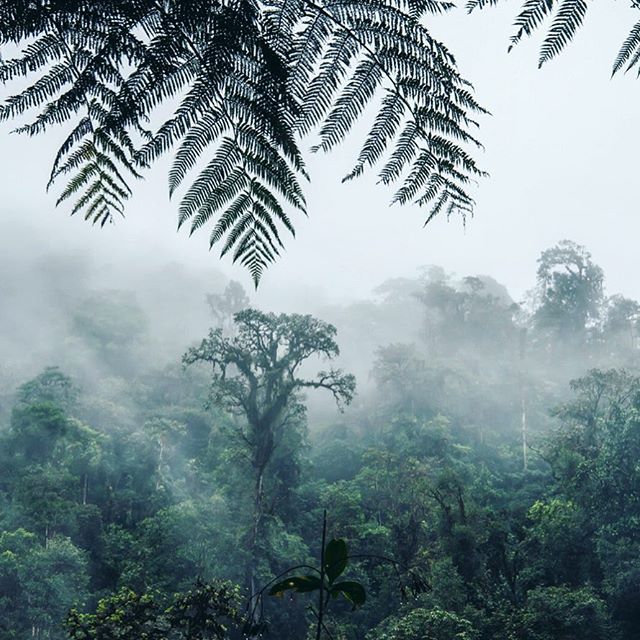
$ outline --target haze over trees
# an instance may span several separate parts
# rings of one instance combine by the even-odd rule
[[[606,290],[605,275],[584,246],[565,240],[539,256],[535,287],[522,303],[488,275],[455,276],[434,265],[415,277],[382,282],[373,299],[286,314],[257,310],[238,282],[212,284],[198,311],[189,315],[191,282],[165,271],[159,300],[150,295],[148,280],[130,292],[93,285],[73,260],[43,261],[43,285],[28,303],[13,282],[0,282],[0,632],[7,640],[223,639],[273,637],[301,640],[632,640],[640,628],[640,580],[638,302]],[[178,197],[178,224],[193,233],[207,226],[210,244],[248,269],[256,286],[306,212],[307,150],[329,152],[352,136],[365,113],[370,120],[345,181],[373,172],[396,203],[426,206],[426,217],[472,214],[475,183],[486,174],[476,161],[485,111],[449,49],[429,30],[432,17],[454,8],[447,0],[242,0],[172,1],[0,0],[0,80],[9,95],[0,106],[0,121],[17,121],[17,131],[34,137],[57,129],[60,140],[47,185],[71,213],[101,226],[122,216],[136,180],[169,153],[169,195]],[[572,39],[588,14],[585,0],[527,0],[518,11],[511,46],[543,29],[539,66],[551,61]],[[640,26],[634,25],[615,59],[612,72],[635,69],[640,61]],[[470,0],[469,11],[497,4],[497,0]],[[315,367],[318,356],[341,368]],[[317,591],[317,610],[307,597]]]
[[[137,304],[135,294],[80,289],[77,298],[101,301],[93,315],[61,300],[57,355],[66,368],[55,367],[53,350],[36,374],[18,370],[3,379],[0,397],[0,636],[9,639],[91,640],[145,634],[154,639],[241,638],[245,634],[298,639],[316,637],[318,625],[305,592],[269,597],[269,582],[296,565],[317,566],[323,510],[328,511],[328,536],[346,540],[351,555],[346,579],[363,585],[366,595],[356,610],[339,598],[327,608],[320,637],[346,640],[461,639],[571,640],[575,638],[632,640],[640,623],[638,458],[639,452],[638,302],[607,292],[605,276],[584,247],[567,241],[545,250],[530,271],[537,284],[523,305],[512,300],[504,287],[486,274],[459,278],[433,266],[415,278],[388,280],[370,300],[310,310],[313,316],[236,309],[248,300],[235,282],[215,290],[200,302],[213,327],[209,334],[191,325],[179,350],[155,350],[153,333],[165,310]],[[327,387],[345,402],[353,397],[353,378],[314,362],[314,352],[331,357],[339,368],[358,374],[358,393],[342,415],[312,387]]]

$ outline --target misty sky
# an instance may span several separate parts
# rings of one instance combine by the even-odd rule
[[[439,264],[456,274],[489,274],[506,284],[516,300],[534,284],[535,262],[541,250],[566,237],[586,245],[606,273],[608,294],[619,292],[640,299],[640,283],[637,279],[639,226],[635,150],[640,147],[638,112],[640,85],[633,74],[610,79],[611,61],[638,13],[613,0],[591,9],[585,26],[563,55],[537,71],[537,38],[506,54],[515,4],[467,16],[462,9],[435,21],[433,27],[455,53],[464,74],[475,84],[478,98],[494,115],[482,119],[479,135],[487,150],[477,159],[492,176],[481,183],[476,193],[477,212],[464,229],[459,219],[439,219],[422,229],[425,212],[415,207],[387,207],[393,192],[375,184],[373,176],[342,186],[340,180],[357,153],[357,143],[350,142],[331,155],[310,158],[312,181],[308,188],[309,218],[296,218],[297,238],[289,241],[281,260],[265,274],[258,300],[266,305],[288,293],[297,296],[302,306],[321,289],[326,300],[367,296],[373,287],[390,277],[415,275],[420,265]],[[167,161],[158,164],[137,187],[135,198],[129,203],[127,219],[101,230],[68,215],[64,208],[54,209],[55,196],[44,191],[58,136],[30,139],[9,135],[10,125],[1,127],[0,184],[3,214],[0,223],[0,249],[5,255],[45,255],[49,252],[89,253],[101,264],[147,265],[159,262],[179,262],[189,268],[219,270],[251,287],[245,270],[209,251],[207,230],[190,238],[184,231],[176,234],[176,203],[168,201],[166,182]]]

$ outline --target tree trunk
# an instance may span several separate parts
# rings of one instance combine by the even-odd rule
[[[528,469],[528,453],[527,430],[527,423],[526,402],[523,388],[521,391],[521,423],[522,441],[523,463],[523,470],[526,472]]]
[[[87,504],[88,492],[88,475],[86,472],[84,475],[83,473],[82,492],[82,505],[86,505]]]
[[[249,565],[247,569],[247,578],[252,606],[250,623],[256,628],[260,621],[261,611],[259,600],[260,587],[257,572],[259,561],[258,543],[261,535],[264,516],[264,486],[265,472],[274,452],[274,426],[280,415],[276,415],[270,420],[258,420],[252,427],[255,448],[252,463],[255,475],[253,502],[253,513],[252,526],[249,539]],[[253,631],[249,638],[256,638],[259,634]]]
[[[251,623],[253,627],[257,626],[260,620],[260,609],[258,600],[259,587],[257,583],[257,569],[259,560],[258,553],[258,543],[264,512],[264,472],[267,464],[261,464],[255,468],[255,480],[253,502],[253,511],[252,526],[249,541],[249,553],[250,555],[247,576],[250,594],[251,610]],[[251,637],[258,637],[253,631]]]
[[[155,487],[156,491],[159,490],[162,484],[162,470],[164,454],[164,442],[162,436],[159,439],[159,449],[157,466],[156,473],[156,482]]]
[[[323,626],[324,608],[324,602],[325,594],[324,590],[325,578],[325,549],[327,525],[327,511],[324,509],[320,559],[320,581],[321,587],[319,590],[318,611],[318,615],[316,633],[316,640],[321,640]]]
[[[523,464],[523,469],[526,473],[528,469],[528,454],[526,397],[524,376],[525,364],[525,353],[527,334],[526,328],[521,330],[519,338],[519,368],[518,373],[521,410],[521,430],[522,442]]]

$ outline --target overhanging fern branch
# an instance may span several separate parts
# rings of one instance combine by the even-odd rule
[[[354,168],[343,180],[349,180],[361,175],[365,169],[378,163],[390,147],[394,149],[379,174],[380,181],[386,184],[399,180],[406,169],[411,167],[393,201],[403,203],[431,204],[427,223],[444,207],[450,216],[455,209],[464,215],[473,212],[473,200],[465,190],[471,178],[485,175],[459,143],[480,147],[480,142],[468,132],[469,126],[476,124],[469,112],[487,113],[473,99],[467,89],[467,83],[459,77],[454,61],[444,46],[434,41],[416,19],[416,13],[407,14],[385,1],[372,2],[379,11],[388,11],[390,29],[377,31],[370,23],[363,24],[359,10],[352,15],[345,8],[356,7],[357,3],[340,2],[321,5],[314,0],[303,0],[304,4],[333,23],[341,34],[357,45],[349,50],[349,61],[359,58],[359,63],[333,103],[321,126],[320,135],[321,141],[314,149],[327,151],[343,139],[381,85],[386,93]],[[423,10],[442,10],[442,4],[434,8],[425,4]],[[342,13],[342,18],[329,10],[333,6]],[[338,82],[329,85],[336,91]],[[315,92],[314,101],[323,95]],[[341,50],[348,47],[339,41]]]
[[[5,101],[0,118],[14,118],[33,108],[42,109],[35,121],[19,130],[37,136],[54,124],[72,124],[51,171],[52,182],[67,179],[59,201],[73,198],[72,211],[102,224],[119,214],[131,192],[127,181],[165,152],[176,152],[169,174],[170,195],[181,190],[178,226],[188,225],[191,232],[210,226],[210,243],[249,269],[257,285],[264,268],[282,252],[284,234],[294,234],[294,213],[307,212],[302,184],[307,177],[299,144],[309,133],[318,132],[320,149],[328,151],[344,141],[369,104],[381,103],[349,178],[355,178],[378,164],[381,183],[398,185],[394,201],[432,205],[428,220],[440,210],[470,212],[473,204],[466,188],[481,173],[468,151],[480,145],[470,132],[481,109],[458,72],[453,57],[420,23],[426,16],[450,9],[450,0],[180,0],[169,2],[157,0],[30,3],[23,0],[13,4],[0,1],[0,43],[25,44],[22,58],[0,63],[0,82],[37,75],[34,85]],[[179,103],[153,136],[146,131],[158,108],[173,100]],[[59,22],[59,37],[51,28],[51,17]]]
[[[502,0],[468,0],[465,6],[468,13],[478,10],[483,9],[490,6],[496,6]]]
[[[97,99],[91,99],[82,91],[82,99],[86,108],[86,115],[73,130],[60,149],[54,162],[47,188],[51,187],[61,175],[73,174],[71,178],[57,200],[57,205],[79,194],[71,210],[71,215],[82,212],[85,219],[104,226],[108,222],[113,222],[114,214],[118,213],[124,218],[124,202],[131,196],[132,192],[118,164],[136,178],[140,177],[129,156],[135,151],[127,133],[103,126],[109,119],[108,111],[102,107]],[[68,46],[58,25],[54,24],[58,36],[66,51],[68,63],[74,74],[77,85],[82,85],[84,75],[75,64],[73,52]],[[105,86],[102,95],[114,95]],[[42,113],[45,120],[49,109]]]
[[[106,126],[114,93],[100,77],[106,74],[110,83],[117,82],[120,76],[107,63],[109,52],[104,31],[93,29],[86,36],[82,30],[90,31],[87,23],[92,18],[91,14],[79,17],[80,25],[75,24],[74,19],[51,10],[47,14],[44,26],[49,32],[24,50],[21,58],[3,61],[0,67],[2,80],[6,81],[42,68],[48,69],[40,79],[19,94],[9,98],[0,110],[0,118],[15,117],[35,107],[44,107],[33,123],[19,127],[16,131],[36,135],[52,126],[65,123],[83,107],[85,112],[58,150],[50,176],[49,187],[62,176],[71,176],[58,199],[57,204],[78,195],[72,206],[71,214],[82,212],[85,218],[101,225],[113,220],[114,213],[124,214],[123,203],[132,193],[123,174],[123,170],[138,178],[130,157],[132,150],[131,142],[125,132]],[[91,45],[97,49],[94,54],[90,49]],[[75,43],[71,46],[66,39]]]
[[[523,5],[521,10],[515,20],[514,25],[517,29],[516,33],[511,37],[510,42],[509,51],[522,40],[523,36],[531,36],[533,33],[550,15],[554,8],[556,0],[526,0]]]
[[[224,62],[230,65],[226,76],[221,76],[217,62],[221,53],[209,42],[200,45],[160,3],[155,3],[166,27],[181,38],[198,65],[195,79],[181,106],[181,117],[190,119],[179,135],[181,139],[170,174],[170,192],[175,191],[204,154],[212,150],[212,158],[188,189],[181,202],[178,228],[190,221],[192,234],[215,216],[219,216],[210,237],[210,247],[224,240],[221,257],[233,250],[233,260],[248,268],[257,286],[265,266],[276,258],[283,246],[279,224],[294,236],[294,229],[282,199],[301,211],[305,211],[304,198],[295,171],[305,174],[302,160],[292,135],[273,117],[279,109],[278,80],[266,74],[264,90],[255,81],[252,72],[259,76],[269,65],[269,51],[253,35],[244,42],[233,42],[228,35],[243,35],[241,29],[251,22],[234,14],[226,24],[228,31],[221,46],[234,49]],[[159,134],[176,127],[173,118],[165,124]],[[195,105],[201,111],[199,120],[191,112]],[[268,86],[275,79],[275,86]]]
[[[573,38],[577,30],[581,25],[584,19],[587,9],[587,5],[586,0],[561,0],[556,14],[541,47],[539,63],[539,67],[557,55]]]
[[[509,51],[526,36],[531,36],[547,22],[551,21],[541,44],[538,66],[542,66],[560,53],[573,39],[584,21],[588,7],[588,0],[524,0],[514,22],[516,30],[510,39]],[[628,36],[618,51],[612,67],[612,76],[624,67],[628,70],[638,65],[640,61],[640,21],[632,27]],[[469,13],[475,10],[497,5],[500,0],[468,0],[466,7]],[[640,9],[640,1],[632,0],[631,4],[634,9]]]
[[[640,22],[637,22],[632,28],[629,34],[622,45],[613,64],[612,75],[614,75],[626,65],[626,72],[637,66],[640,59]],[[640,68],[637,73],[640,75]]]

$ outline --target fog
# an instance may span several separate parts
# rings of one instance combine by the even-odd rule
[[[238,585],[234,603],[299,562],[314,563],[319,549],[318,524],[329,511],[329,531],[362,555],[348,569],[367,588],[367,602],[353,614],[340,602],[329,624],[339,640],[422,638],[430,628],[463,640],[536,637],[542,640],[633,638],[639,623],[638,454],[640,296],[635,151],[640,145],[637,111],[640,85],[633,76],[610,79],[611,62],[636,13],[616,3],[595,6],[567,51],[538,71],[536,37],[507,54],[513,11],[507,4],[469,16],[461,9],[433,21],[432,29],[449,45],[489,115],[480,117],[480,166],[491,174],[474,187],[475,216],[438,218],[423,227],[427,212],[416,207],[387,206],[393,194],[369,175],[343,185],[365,127],[331,155],[309,155],[308,217],[298,216],[280,259],[266,270],[256,290],[246,270],[208,249],[208,231],[176,230],[177,200],[167,197],[167,157],[137,182],[125,218],[101,228],[69,214],[45,188],[60,134],[29,138],[13,135],[5,122],[0,128],[0,558],[0,629],[31,629],[32,637],[61,640],[70,607],[92,613],[100,601],[127,607],[120,599],[145,594],[157,599],[159,629],[166,629],[175,595],[226,579]],[[239,281],[253,307],[267,312],[310,314],[336,327],[340,354],[330,365],[356,377],[356,393],[351,401],[351,378],[343,378],[344,413],[326,388],[292,387],[262,466],[246,398],[235,404],[210,392],[243,375],[239,359],[221,374],[199,360],[182,367],[184,352],[199,345],[216,320],[206,299]],[[286,640],[311,638],[309,609],[298,595],[275,604],[265,596],[265,616]],[[310,381],[328,362],[304,357],[296,375]],[[363,553],[393,561],[393,571],[363,558]]]
[[[387,207],[393,192],[376,184],[372,175],[345,185],[340,182],[357,153],[357,140],[341,145],[335,153],[310,157],[309,218],[296,217],[296,239],[286,238],[286,252],[266,273],[257,298],[261,305],[285,307],[291,299],[298,308],[318,298],[334,301],[367,297],[375,286],[391,277],[412,277],[423,264],[439,264],[456,273],[489,273],[505,284],[517,300],[533,285],[531,267],[542,250],[567,236],[589,247],[597,263],[606,270],[610,289],[640,297],[640,285],[631,275],[635,267],[637,222],[634,154],[640,140],[635,114],[640,86],[630,75],[610,79],[611,64],[633,16],[631,8],[618,4],[592,7],[585,25],[564,54],[537,71],[537,37],[506,53],[513,11],[507,5],[467,16],[462,9],[436,20],[434,27],[455,53],[464,74],[474,83],[479,101],[493,114],[482,118],[479,136],[485,147],[478,161],[492,175],[480,183],[474,194],[478,203],[475,216],[464,227],[459,219],[437,219],[423,229],[425,211],[415,207]],[[10,123],[1,127],[0,188],[3,194],[0,236],[18,254],[57,252],[90,255],[106,269],[118,264],[123,274],[156,264],[177,262],[188,269],[223,273],[252,288],[247,274],[227,258],[219,262],[216,249],[209,253],[206,229],[190,238],[186,230],[176,233],[176,203],[168,200],[166,182],[167,162],[161,162],[135,185],[135,195],[128,205],[126,219],[104,229],[92,228],[79,218],[70,219],[63,206],[54,210],[55,194],[45,194],[50,164],[58,142],[56,134],[32,139],[9,134]]]
[[[612,58],[628,24],[630,10],[618,5],[615,10],[596,7],[568,50],[541,70],[536,69],[538,39],[534,38],[506,54],[512,14],[507,6],[467,16],[462,10],[436,20],[434,30],[450,44],[464,73],[473,81],[479,99],[493,114],[482,118],[479,136],[485,147],[479,162],[491,175],[476,188],[477,211],[471,220],[437,218],[423,229],[424,211],[414,207],[387,206],[392,194],[369,176],[351,183],[340,183],[357,152],[357,142],[348,142],[330,155],[310,156],[309,217],[296,219],[296,238],[287,238],[282,258],[266,272],[258,291],[252,294],[254,304],[269,310],[313,312],[330,305],[375,299],[374,288],[393,277],[415,278],[426,265],[436,264],[459,276],[488,273],[506,286],[514,300],[522,301],[535,283],[535,262],[542,250],[567,237],[587,246],[607,276],[607,293],[623,292],[630,297],[640,297],[640,285],[635,275],[638,231],[634,153],[640,141],[640,130],[635,125],[640,86],[630,77],[609,78]],[[153,334],[176,347],[183,333],[185,345],[206,327],[205,293],[217,290],[230,278],[241,281],[247,290],[253,289],[247,272],[209,250],[206,230],[189,237],[185,230],[176,233],[176,203],[169,201],[166,186],[167,160],[160,163],[137,184],[125,218],[99,229],[54,207],[54,194],[45,191],[50,163],[58,141],[56,134],[32,139],[11,134],[4,123],[0,173],[0,188],[3,194],[0,240],[3,297],[2,321],[13,329],[4,334],[5,363],[19,357],[42,364],[61,318],[60,307],[79,290],[111,289],[131,291],[152,317]]]

